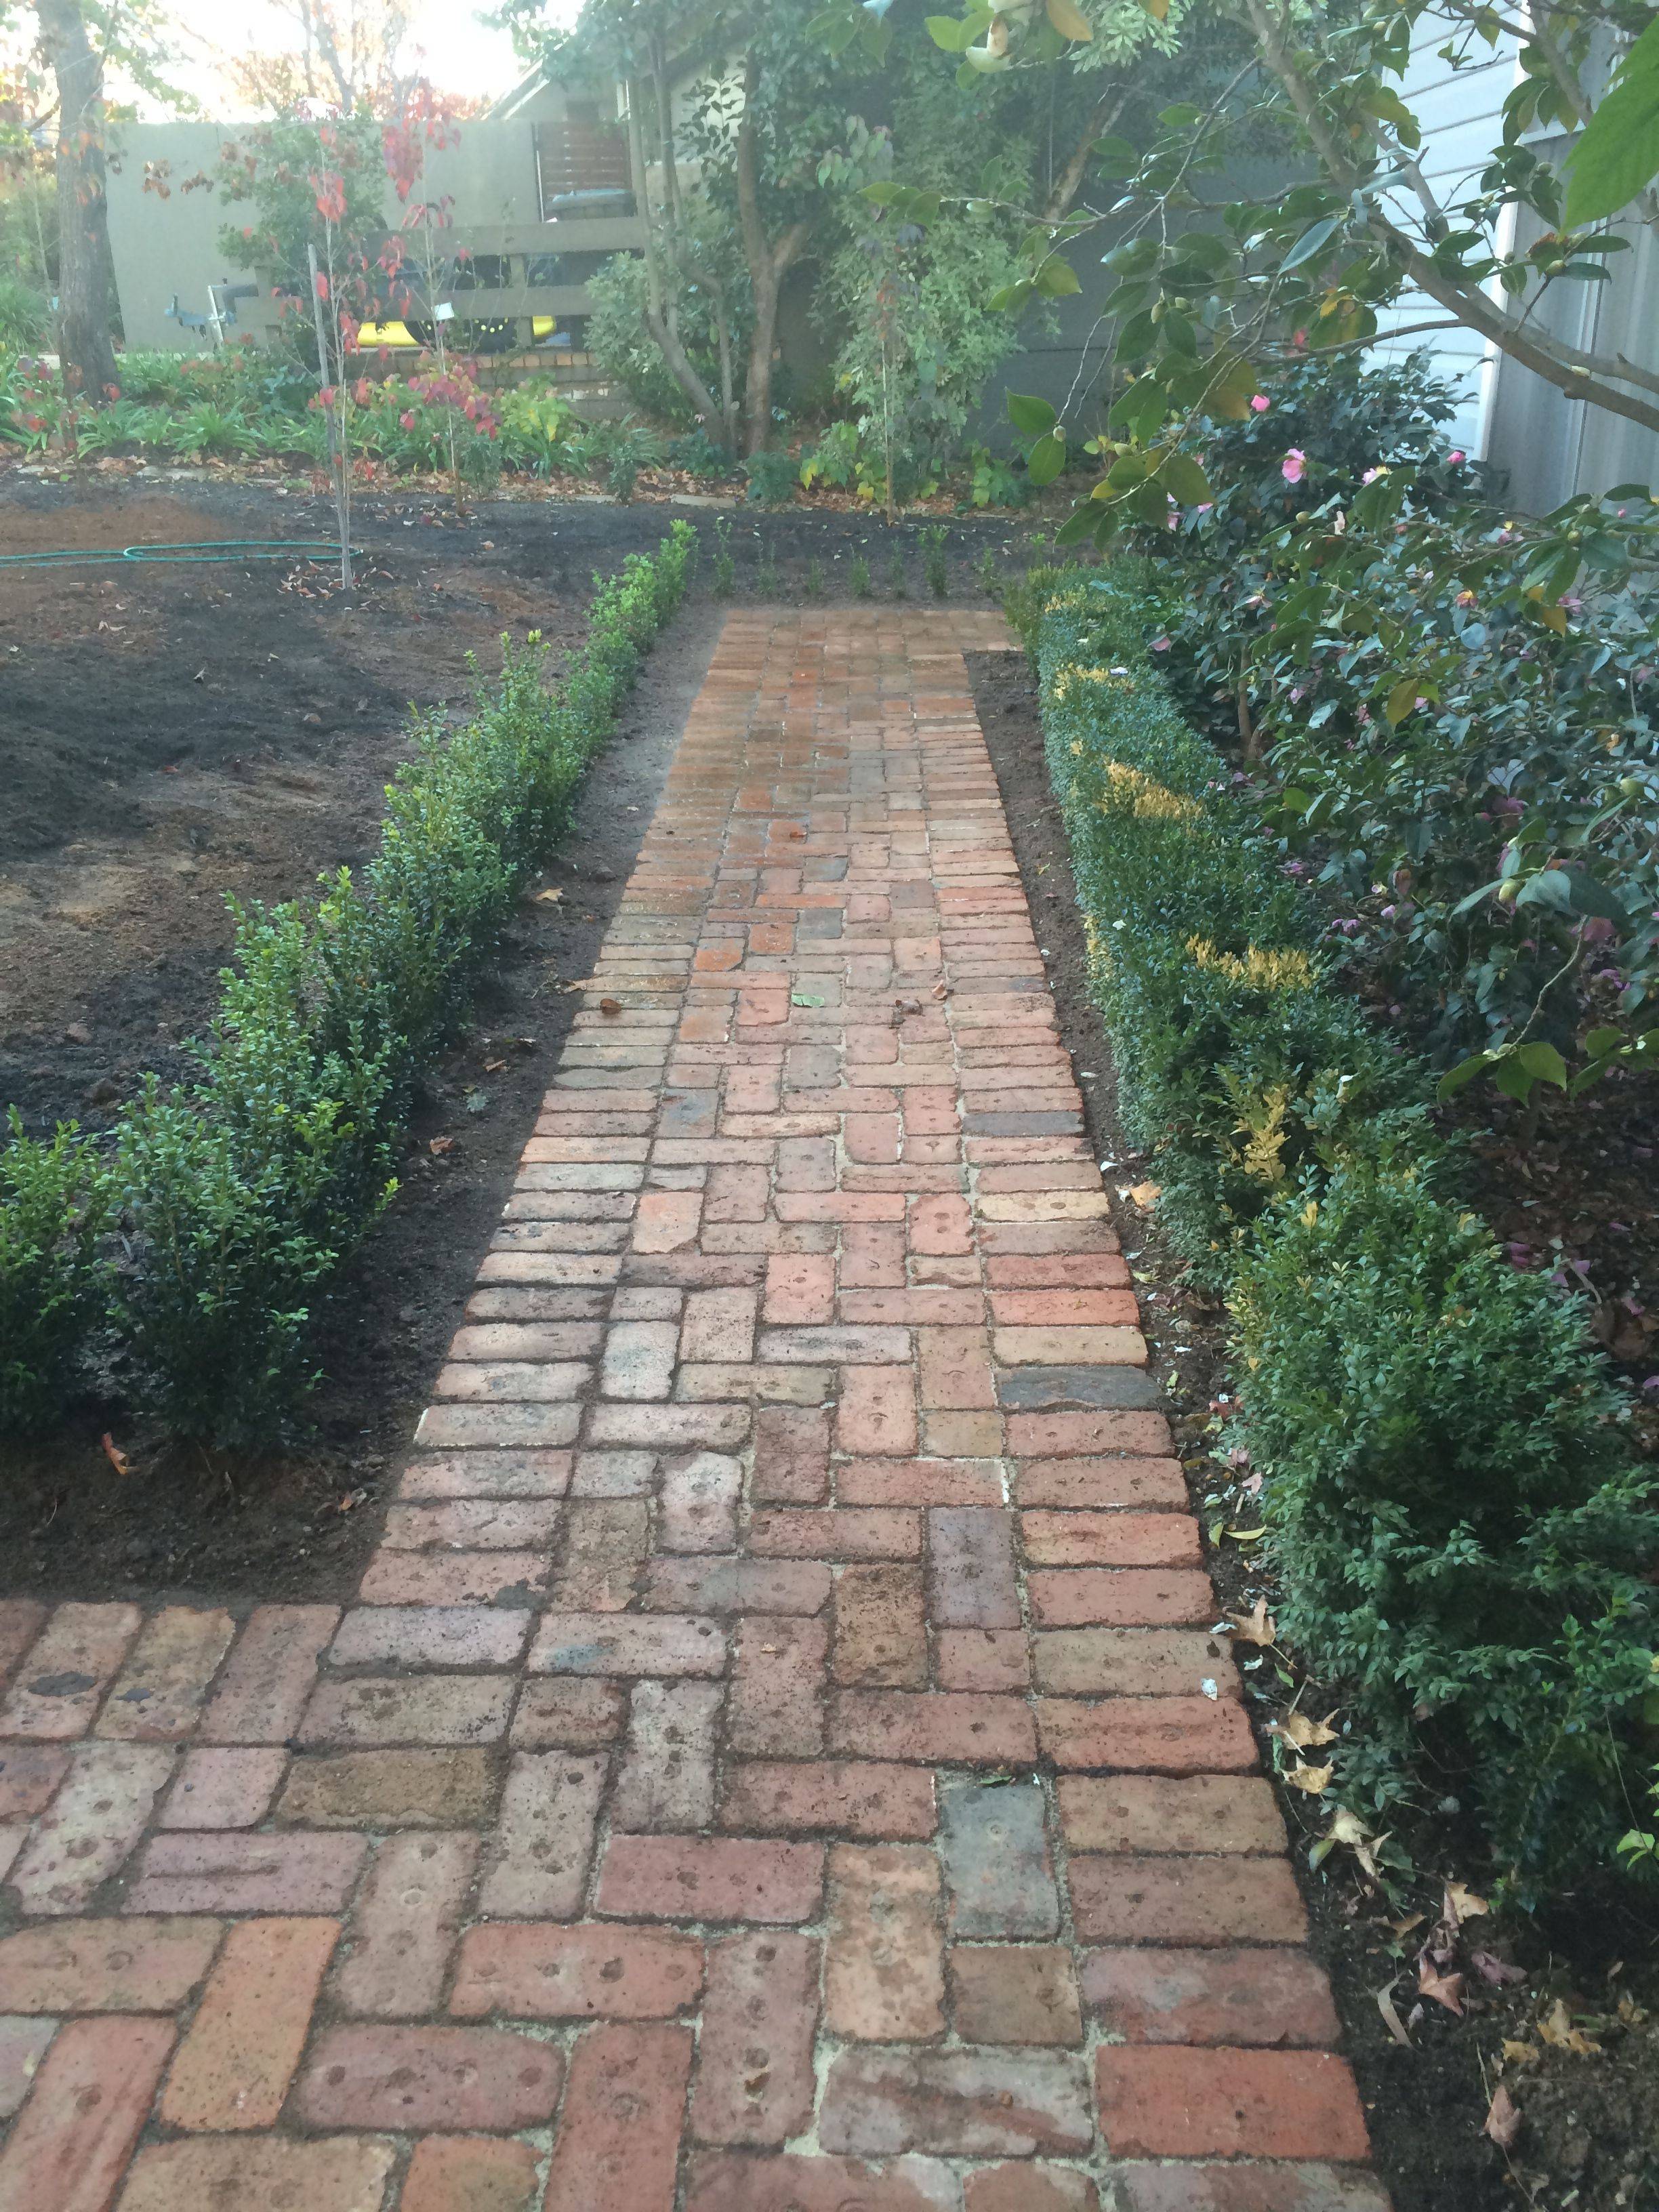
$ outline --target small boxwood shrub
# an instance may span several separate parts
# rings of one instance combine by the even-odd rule
[[[178,1433],[230,1443],[268,1442],[315,1375],[308,1334],[315,1295],[368,1231],[393,1193],[391,1169],[419,1079],[455,1030],[477,969],[494,950],[526,876],[557,840],[585,765],[609,734],[650,641],[684,592],[696,556],[695,532],[678,523],[653,558],[631,555],[617,576],[597,580],[587,642],[550,691],[539,640],[507,653],[500,689],[453,734],[436,718],[416,723],[416,750],[391,786],[380,850],[357,881],[343,870],[312,899],[237,911],[235,957],[194,1083],[163,1094],[154,1083],[120,1121],[114,1176],[129,1247],[112,1306],[116,1337],[138,1399]],[[54,1148],[11,1146],[0,1170],[0,1299],[41,1278],[69,1315],[85,1200],[70,1137],[61,1132]],[[49,1370],[30,1352],[42,1406],[54,1402],[74,1359],[66,1322],[62,1359]]]
[[[27,1139],[15,1107],[9,1113],[12,1140],[0,1153],[0,1428],[15,1432],[33,1431],[53,1418],[70,1382],[88,1332],[102,1310],[107,1271],[99,1262],[97,1246],[110,1204],[107,1177],[74,1125],[59,1126],[50,1143]]]
[[[1370,1028],[1358,1006],[1329,988],[1304,911],[1237,799],[1228,767],[1176,709],[1144,642],[1158,611],[1149,565],[1122,561],[1108,572],[1049,572],[1013,608],[1036,638],[1048,768],[1066,820],[1096,991],[1113,1037],[1126,1125],[1154,1157],[1160,1216],[1201,1280],[1231,1297],[1238,1326],[1240,1440],[1265,1478],[1261,1503],[1285,1594],[1279,1618],[1323,1680],[1353,1699],[1365,1720],[1341,1786],[1374,1811],[1410,1785],[1427,1747],[1473,1794],[1501,1863],[1522,1896],[1609,1858],[1637,1796],[1635,1721],[1649,1674],[1659,1593],[1642,1575],[1659,1555],[1659,1497],[1622,1434],[1623,1403],[1575,1305],[1506,1265],[1484,1224],[1458,1205],[1458,1158],[1432,1127],[1428,1071]]]

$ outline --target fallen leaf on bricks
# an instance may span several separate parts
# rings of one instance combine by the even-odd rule
[[[623,1011],[622,1003],[613,998],[607,997],[600,1000],[599,1011],[607,1017],[614,1018],[620,1015]]]
[[[1504,2086],[1499,2083],[1494,2091],[1483,2128],[1484,2134],[1501,2148],[1507,2150],[1512,2147],[1519,2134],[1522,2124],[1522,2115]]]
[[[942,1000],[949,995],[949,986],[941,980],[933,986],[930,996],[936,1000]]]

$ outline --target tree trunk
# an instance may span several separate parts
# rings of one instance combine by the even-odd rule
[[[672,379],[697,415],[711,425],[725,426],[721,410],[687,354],[679,336],[678,303],[672,287],[665,285],[658,213],[651,199],[639,112],[639,81],[631,79],[628,87],[628,129],[636,204],[644,223],[647,286],[646,325]]]
[[[768,240],[760,209],[754,106],[758,87],[758,64],[751,55],[745,67],[744,112],[736,135],[735,167],[741,235],[753,291],[754,321],[744,395],[745,452],[751,457],[764,450],[771,427],[770,387],[779,296],[783,276],[805,249],[811,228],[804,220],[793,223],[775,242]]]
[[[37,0],[42,51],[56,80],[60,104],[56,172],[59,225],[59,349],[65,391],[101,407],[118,383],[111,331],[101,61],[90,45],[79,0]]]

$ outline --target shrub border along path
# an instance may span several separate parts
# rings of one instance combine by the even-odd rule
[[[775,2212],[854,2202],[876,2212],[1387,2212],[1229,1653],[1208,1628],[1215,1603],[1043,972],[961,652],[1006,642],[988,615],[732,614],[354,1607],[1,1607],[0,1803],[21,1930],[0,1941],[0,2093],[19,2112],[0,2159],[0,2207],[154,2212],[302,2200],[310,2212]]]
[[[1573,1303],[1509,1266],[1484,1224],[1459,1204],[1457,1157],[1431,1123],[1431,1078],[1323,979],[1316,908],[1273,865],[1226,762],[1188,726],[1146,648],[1164,586],[1155,564],[1127,559],[1103,572],[1036,572],[1015,608],[1037,652],[1048,772],[1063,808],[1097,993],[1112,1039],[1125,1127],[1153,1155],[1159,1214],[1199,1280],[1228,1296],[1236,1322],[1240,1419],[1231,1440],[1251,1451],[1282,1593],[1279,1625],[1324,1685],[1352,1698],[1358,1726],[1334,1747],[1338,1791],[1386,1826],[1427,1741],[1472,1790],[1505,1880],[1522,1902],[1610,1865],[1647,1786],[1635,1723],[1652,1680],[1659,1507],[1652,1471],[1635,1461],[1620,1427],[1628,1410]]]

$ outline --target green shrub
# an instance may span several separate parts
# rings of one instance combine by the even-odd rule
[[[49,1144],[28,1139],[15,1107],[9,1114],[13,1141],[0,1152],[0,1429],[24,1433],[43,1426],[57,1413],[70,1389],[85,1338],[103,1309],[106,1276],[96,1249],[110,1203],[106,1174],[73,1125],[59,1125]]]
[[[35,346],[46,337],[51,327],[51,308],[43,293],[14,276],[0,276],[0,348],[21,352]]]
[[[754,454],[741,465],[747,482],[745,497],[750,502],[767,507],[782,507],[791,502],[799,477],[799,464],[787,452],[769,451]]]
[[[608,735],[650,641],[684,594],[696,556],[696,533],[677,523],[654,558],[630,555],[618,574],[596,581],[588,641],[550,694],[539,640],[506,652],[501,684],[458,732],[434,720],[416,724],[416,750],[391,786],[380,848],[358,882],[343,870],[314,900],[237,912],[235,959],[193,1084],[163,1094],[153,1082],[121,1123],[115,1175],[131,1249],[115,1303],[116,1327],[139,1401],[179,1432],[235,1445],[269,1440],[315,1376],[308,1332],[316,1293],[368,1231],[393,1193],[391,1168],[418,1081],[461,1019],[475,973],[494,949],[526,877],[556,841],[585,765]],[[73,1358],[72,1297],[44,1295],[57,1282],[78,1282],[76,1255],[95,1237],[96,1212],[68,1195],[77,1164],[66,1134],[52,1149],[15,1144],[0,1157],[0,1298],[41,1307],[40,1349],[19,1324],[18,1401],[61,1336],[63,1362]]]
[[[1633,1462],[1618,1422],[1622,1403],[1575,1307],[1502,1261],[1486,1230],[1456,1206],[1457,1156],[1432,1129],[1427,1069],[1372,1030],[1356,1005],[1328,986],[1316,926],[1220,757],[1182,719],[1145,648],[1152,571],[1127,559],[1105,574],[1038,572],[1011,596],[1015,622],[1037,636],[1048,769],[1065,814],[1097,992],[1112,1035],[1125,1124],[1152,1156],[1159,1214],[1200,1281],[1233,1298],[1243,1357],[1239,1437],[1266,1480],[1261,1499],[1285,1591],[1279,1618],[1325,1683],[1355,1698],[1365,1721],[1340,1782],[1375,1807],[1409,1784],[1425,1744],[1473,1790],[1497,1850],[1522,1896],[1609,1858],[1628,1810],[1620,1787],[1633,1702],[1647,1680],[1656,1595],[1635,1578],[1659,1550],[1656,1486]]]
[[[1628,1719],[1648,1686],[1659,1592],[1639,1577],[1659,1551],[1659,1518],[1651,1478],[1633,1462],[1618,1420],[1623,1404],[1589,1346],[1581,1310],[1510,1267],[1482,1222],[1434,1196],[1420,1178],[1353,1162],[1332,1174],[1317,1201],[1291,1194],[1249,1248],[1235,1285],[1244,1434],[1264,1482],[1272,1551],[1284,1575],[1279,1627],[1363,1707],[1366,1723],[1344,1781],[1382,1807],[1424,1735],[1460,1795],[1471,1790],[1501,1862],[1523,1892],[1607,1860],[1627,1818]]]

